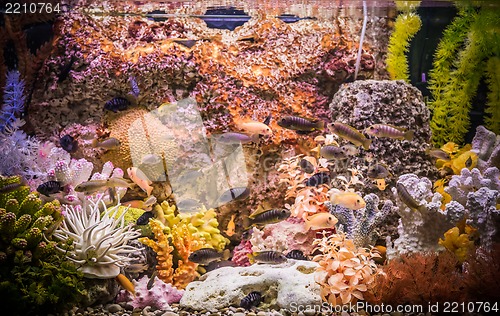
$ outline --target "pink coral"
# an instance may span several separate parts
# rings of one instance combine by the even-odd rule
[[[135,296],[125,290],[120,291],[116,299],[117,302],[127,302],[135,308],[143,308],[147,306],[158,308],[156,309],[166,310],[170,309],[170,304],[179,302],[183,295],[184,291],[178,289],[170,284],[164,282],[159,279],[156,279],[153,287],[149,290],[147,289],[147,285],[150,279],[145,274],[141,279],[132,281],[135,288]]]
[[[247,255],[253,252],[252,249],[252,243],[248,240],[242,240],[240,244],[234,248],[232,260],[238,266],[249,266],[250,264],[249,259]]]

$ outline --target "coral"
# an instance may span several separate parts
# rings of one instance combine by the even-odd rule
[[[17,120],[16,116],[23,112],[24,108],[25,99],[24,92],[24,82],[20,78],[19,72],[15,71],[9,71],[6,76],[6,83],[4,88],[2,112],[0,116],[0,133],[2,133],[8,128],[12,128],[12,124]]]
[[[339,206],[332,205],[330,202],[325,203],[328,208],[330,213],[334,215],[338,220],[337,227],[337,232],[341,232],[345,233],[347,239],[353,240],[355,247],[369,247],[374,245],[379,236],[379,227],[389,214],[394,208],[392,201],[388,200],[384,202],[381,210],[378,210],[379,200],[378,196],[374,194],[370,194],[363,197],[366,203],[366,207],[356,211]]]
[[[156,280],[152,288],[147,290],[147,285],[150,280],[148,276],[144,276],[138,280],[133,280],[135,295],[130,294],[128,291],[124,290],[120,291],[116,299],[117,302],[126,302],[135,308],[143,308],[147,306],[151,306],[160,310],[170,310],[170,304],[179,302],[184,292],[183,290],[179,290],[171,285],[160,280]]]
[[[413,252],[434,251],[442,249],[438,244],[439,239],[448,230],[454,226],[464,217],[466,208],[454,200],[446,205],[445,210],[441,210],[441,202],[442,196],[438,193],[432,193],[432,184],[430,180],[426,178],[420,178],[413,174],[407,174],[399,177],[398,182],[402,184],[417,203],[422,206],[419,210],[412,210],[401,201],[398,196],[395,188],[392,189],[398,206],[397,211],[400,217],[398,228],[399,237],[392,243],[390,237],[387,237],[387,257],[391,258],[404,253]]]
[[[316,237],[316,233],[310,230],[306,232],[304,223],[302,220],[295,218],[290,218],[275,224],[266,225],[262,230],[253,227],[251,240],[253,252],[268,250],[273,250],[286,253],[292,250],[301,250],[306,255],[311,254],[313,249],[312,243]]]
[[[500,192],[500,170],[494,167],[486,169],[482,172],[475,168],[471,170],[466,168],[462,169],[460,175],[454,175],[450,180],[447,187],[445,189],[446,192],[451,195],[451,199],[465,206],[467,202],[469,193],[474,192],[483,187]]]
[[[174,272],[173,277],[173,285],[178,288],[183,289],[199,275],[196,271],[197,264],[188,260],[189,256],[192,252],[204,247],[203,246],[201,238],[190,233],[187,225],[176,225],[172,231],[172,242],[179,256],[179,260],[177,262],[177,267]]]
[[[354,242],[346,237],[344,234],[334,234],[315,240],[316,249],[321,254],[314,256],[313,261],[318,262],[320,267],[316,269],[316,272],[326,272],[323,274],[316,274],[315,281],[321,285],[321,296],[324,301],[332,305],[343,305],[351,303],[354,304],[359,300],[364,300],[364,293],[372,288],[372,284],[377,273],[377,267],[375,263],[372,259],[379,255],[364,248],[355,246]]]
[[[416,172],[421,176],[434,177],[437,171],[425,153],[426,145],[429,141],[431,136],[429,125],[429,110],[423,101],[421,93],[414,87],[402,81],[380,81],[366,80],[344,84],[334,96],[330,106],[332,121],[337,121],[348,124],[359,130],[363,130],[373,124],[389,124],[403,128],[407,128],[414,131],[414,137],[412,141],[402,141],[385,138],[373,138],[371,146],[367,154],[362,148],[356,156],[350,158],[347,164],[358,169],[361,174],[366,174],[370,164],[377,163],[384,163],[390,167],[390,171],[395,178],[405,173]],[[390,190],[381,191],[370,185],[371,179],[365,179],[365,185],[361,190],[364,195],[370,193],[377,193],[382,199],[390,197]]]
[[[437,159],[436,162],[436,166],[440,171],[441,174],[459,174],[464,167],[469,169],[476,167],[478,161],[478,157],[475,152],[471,150],[472,146],[468,144],[463,147],[459,149],[457,143],[449,142],[440,147],[441,149],[447,153],[450,158],[449,160]],[[470,157],[471,164],[467,167],[466,164]]]
[[[492,57],[498,57],[498,49],[499,43],[494,31],[486,31],[499,19],[499,12],[484,5],[478,10],[467,5],[466,7],[459,9],[459,14],[449,27],[445,31],[436,51],[432,69],[430,75],[429,88],[432,94],[430,105],[433,112],[431,124],[432,132],[432,140],[434,144],[441,145],[446,141],[461,143],[470,127],[469,114],[472,104],[472,100],[476,93],[480,82],[485,73],[487,62]],[[494,112],[498,109],[489,109],[488,112]]]
[[[108,209],[103,201],[99,199],[97,202],[92,202],[87,207],[82,210],[73,206],[65,206],[66,215],[64,216],[64,220],[60,227],[54,232],[53,236],[58,239],[64,241],[72,240],[72,248],[68,250],[57,248],[62,252],[66,253],[69,260],[79,265],[79,270],[81,270],[85,277],[105,279],[116,277],[120,272],[120,268],[126,266],[130,258],[124,256],[125,254],[137,251],[137,249],[126,244],[131,240],[140,236],[140,233],[131,228],[133,226],[124,226],[124,219],[125,212],[117,219],[114,218],[119,209],[117,205]],[[102,217],[100,209],[101,204],[104,209]]]
[[[404,80],[409,83],[409,77],[408,62],[405,55],[409,49],[410,42],[413,37],[419,30],[422,24],[420,17],[414,12],[410,10],[404,10],[406,11],[399,14],[394,24],[394,30],[389,40],[388,50],[386,62],[388,71],[392,80]]]
[[[479,247],[474,251],[469,252],[469,254],[464,265],[463,273],[464,275],[464,282],[466,286],[466,292],[468,297],[468,301],[475,301],[480,300],[488,302],[498,302],[500,298],[500,294],[497,290],[500,285],[500,244],[496,243],[488,247]]]
[[[447,231],[444,235],[444,240],[439,238],[439,244],[445,247],[446,249],[454,254],[460,262],[464,262],[469,251],[474,245],[474,241],[472,239],[473,235],[476,230],[469,225],[465,225],[464,231],[461,231],[459,227],[454,227]]]
[[[253,253],[252,246],[253,248],[252,243],[248,240],[242,240],[239,245],[238,245],[234,248],[233,253],[232,261],[238,266],[249,266],[250,264],[248,254]]]
[[[377,305],[382,303],[390,305],[394,307],[400,304],[422,304],[450,302],[462,302],[467,300],[464,289],[464,283],[460,271],[460,264],[453,254],[449,252],[445,252],[435,253],[432,252],[428,253],[421,253],[405,254],[390,261],[375,278],[371,292],[366,295],[367,301],[371,304]]]
[[[480,125],[476,128],[476,133],[472,141],[472,151],[478,155],[478,159],[476,168],[482,171],[490,167],[495,167],[500,169],[500,136],[494,135],[496,134],[488,130],[484,127]]]

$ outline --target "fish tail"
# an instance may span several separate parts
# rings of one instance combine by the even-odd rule
[[[362,144],[364,149],[367,150],[369,150],[370,146],[372,142],[372,140],[371,139],[368,139],[364,140]]]
[[[421,213],[425,212],[426,210],[427,212],[427,207],[424,205],[419,205],[416,210],[420,212]]]
[[[222,260],[224,260],[224,261],[229,259],[231,256],[231,251],[228,249],[226,249],[223,251]]]
[[[151,196],[151,195],[153,188],[152,186],[148,186],[147,190],[146,191],[148,197]]]
[[[404,135],[404,139],[408,140],[409,141],[413,140],[414,135],[414,131],[413,130],[409,130],[405,132]]]
[[[325,127],[325,122],[322,120],[318,120],[320,121],[316,122],[316,129],[321,130],[323,130]]]
[[[254,260],[255,254],[256,253],[250,253],[248,254],[247,255],[247,256],[249,260],[250,264],[254,264],[255,262],[255,258]]]
[[[95,148],[98,147],[98,145],[97,147],[98,143],[97,138],[94,138],[92,141],[91,146]]]
[[[305,220],[305,230],[306,232],[310,230],[311,226],[311,222],[307,220]]]

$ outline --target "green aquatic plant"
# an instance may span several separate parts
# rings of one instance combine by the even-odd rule
[[[494,131],[498,134],[500,131],[500,56],[496,56],[490,58],[487,63],[486,70],[486,79],[490,93],[488,95],[488,100],[485,112],[490,116],[485,118],[486,125],[490,130]]]
[[[397,1],[396,3],[398,10],[402,11],[396,19],[394,26],[394,30],[389,40],[388,50],[386,62],[387,66],[387,70],[393,80],[402,80],[409,81],[409,70],[408,61],[406,55],[408,51],[411,40],[420,29],[422,23],[420,17],[416,14],[414,5],[410,5],[405,1]]]
[[[497,22],[500,18],[500,13],[496,10],[484,6],[478,10],[469,6],[459,7],[459,14],[445,31],[434,57],[433,68],[430,72],[429,89],[432,95],[432,99],[429,103],[432,112],[431,128],[433,133],[432,140],[435,145],[441,145],[448,141],[462,143],[465,135],[470,127],[469,113],[472,105],[472,100],[483,77],[487,74],[491,92],[498,91],[498,85],[494,87],[500,69],[496,67],[490,69],[486,67],[498,65],[493,58],[499,56],[500,42]],[[500,126],[498,122],[498,113],[500,109],[498,105],[498,93],[489,97],[488,107],[486,111],[492,116],[486,120],[490,128]],[[492,129],[497,134],[499,130]]]
[[[55,248],[60,247],[66,248],[67,245],[50,241],[50,234],[62,218],[60,205],[57,200],[44,204],[36,193],[30,193],[28,187],[23,185],[19,176],[0,177],[0,297],[9,297],[11,301],[7,308],[13,315],[41,314],[55,311],[63,306],[76,302],[85,289],[81,280],[83,276],[74,265],[66,260],[64,255],[59,253]]]

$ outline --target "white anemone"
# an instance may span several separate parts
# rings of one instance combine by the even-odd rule
[[[66,206],[66,212],[64,220],[53,236],[63,241],[73,240],[73,247],[67,254],[68,259],[79,265],[85,277],[90,278],[108,279],[116,277],[120,272],[120,268],[126,266],[130,259],[124,255],[140,250],[127,244],[127,242],[140,236],[140,232],[133,229],[131,225],[124,226],[124,220],[125,210],[116,220],[115,217],[119,209],[118,205],[108,209],[102,200],[98,200],[82,210],[81,207]],[[99,205],[103,205],[104,209],[102,217],[100,215]],[[67,250],[58,249],[64,252]]]

